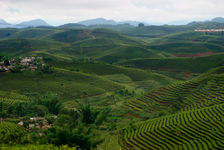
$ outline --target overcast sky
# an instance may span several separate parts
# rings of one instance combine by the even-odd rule
[[[224,17],[224,0],[0,0],[0,18],[1,18],[11,23],[17,23],[23,21],[34,19],[43,19],[49,23],[55,25],[89,19],[101,17],[108,19],[113,19],[118,21],[129,20],[134,20],[147,22],[152,23],[167,23],[175,21],[184,21],[201,20],[205,20],[210,19],[214,17]]]

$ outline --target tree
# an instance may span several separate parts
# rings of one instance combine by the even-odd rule
[[[85,123],[90,124],[94,123],[95,120],[99,112],[98,111],[94,111],[91,109],[89,104],[87,105],[82,105],[81,108],[80,113],[81,111],[82,122]]]
[[[48,112],[48,108],[46,106],[42,105],[34,105],[33,104],[32,109],[36,114],[37,115],[42,117],[46,115]]]
[[[41,72],[46,73],[52,73],[53,72],[53,68],[52,67],[48,65],[43,65],[45,66],[40,65],[39,68]]]
[[[47,107],[49,112],[52,114],[53,114],[57,115],[61,109],[62,108],[62,104],[57,95],[50,93],[48,93],[44,95],[39,95],[34,98],[34,103],[38,104],[39,105],[43,105]]]
[[[4,61],[4,65],[6,66],[10,66],[10,63],[8,59],[7,59],[5,60]]]
[[[89,149],[94,148],[102,141],[100,140],[95,140],[95,136],[90,133],[89,131],[85,132],[82,128],[72,130],[68,128],[56,126],[53,126],[46,131],[46,136],[48,140],[48,142],[52,144],[59,145],[79,146],[79,148],[86,150],[91,150]]]

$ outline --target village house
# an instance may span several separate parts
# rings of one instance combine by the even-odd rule
[[[48,122],[44,117],[31,117],[30,120],[29,128],[34,128],[41,129],[39,128],[46,129],[51,127],[51,126]]]
[[[24,125],[23,121],[20,121],[18,124],[18,125],[23,126]]]
[[[29,124],[29,128],[34,128],[35,126],[35,124]]]
[[[41,121],[46,119],[43,117],[31,117],[30,120],[32,122]]]

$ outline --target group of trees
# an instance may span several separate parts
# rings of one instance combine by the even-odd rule
[[[37,94],[30,95],[30,100],[25,102],[19,102],[12,105],[5,110],[5,115],[1,115],[1,117],[9,118],[13,118],[18,117],[24,122],[24,127],[28,129],[29,122],[29,118],[33,116],[37,116],[44,117],[52,127],[42,131],[40,130],[32,129],[31,132],[28,132],[23,141],[23,143],[16,143],[19,144],[27,144],[25,143],[34,144],[38,143],[43,144],[66,145],[73,147],[73,146],[77,146],[83,149],[89,149],[92,147],[96,147],[101,141],[98,137],[98,135],[93,132],[97,126],[102,124],[105,120],[107,115],[110,111],[110,109],[97,110],[90,107],[90,105],[81,105],[76,109],[71,109],[64,107],[61,101],[57,95],[49,93],[43,95]],[[0,103],[1,113],[4,107],[5,108],[3,103]],[[38,132],[42,132],[45,136],[40,136]]]
[[[62,106],[62,104],[57,95],[48,93],[50,94],[40,95],[36,95],[32,97],[29,101],[25,102],[17,102],[14,104],[8,107],[7,110],[5,110],[7,112],[7,116],[4,117],[13,117],[11,116],[18,117],[23,117],[28,115],[39,116],[44,116],[49,113],[52,114],[57,115],[59,112]],[[1,103],[1,108],[3,108],[3,103]]]

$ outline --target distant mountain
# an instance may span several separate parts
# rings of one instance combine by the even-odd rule
[[[224,18],[222,17],[217,17],[211,20],[213,22],[224,23]]]
[[[85,26],[96,25],[117,25],[118,23],[113,20],[109,20],[102,18],[95,18],[97,19],[92,19],[79,22],[78,23],[78,24],[87,25]]]
[[[222,17],[218,17],[214,18],[212,20],[198,21],[194,21],[189,23],[188,25],[201,24],[205,23],[208,24],[213,24],[222,23],[220,24],[224,23],[224,18]]]
[[[27,27],[31,27],[46,26],[51,26],[43,20],[39,19],[36,19],[34,20],[23,22],[22,23],[15,25],[18,26]]]
[[[81,24],[73,23],[69,23],[67,24],[65,24],[57,27],[61,28],[85,28],[86,26]]]
[[[11,25],[5,21],[6,20],[0,19],[0,25]]]
[[[5,21],[6,20],[0,19],[0,20],[0,28],[8,28],[13,26]]]

